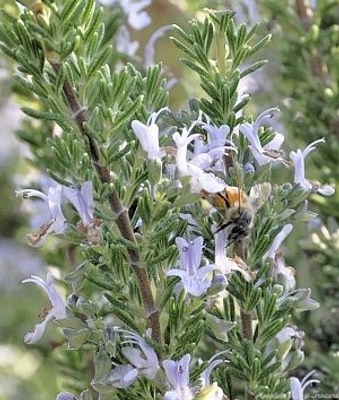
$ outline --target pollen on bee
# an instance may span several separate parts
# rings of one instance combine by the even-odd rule
[[[237,204],[242,207],[247,205],[247,197],[242,190],[237,187],[233,186],[227,186],[224,190],[224,191],[217,194],[213,197],[213,205],[218,208],[227,208]]]

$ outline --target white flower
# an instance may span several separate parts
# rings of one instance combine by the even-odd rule
[[[296,151],[290,151],[290,157],[292,162],[294,166],[294,183],[300,185],[300,187],[306,191],[310,190],[313,188],[315,188],[317,192],[323,195],[328,196],[332,195],[335,191],[332,187],[328,185],[318,186],[313,185],[310,181],[306,179],[305,174],[305,159],[308,154],[316,148],[316,144],[325,142],[324,138],[315,141],[310,144],[303,150],[299,149],[295,152]]]
[[[147,153],[148,159],[152,160],[160,158],[164,155],[164,152],[160,149],[159,144],[159,128],[155,122],[160,113],[161,113],[168,108],[161,108],[158,112],[152,113],[148,120],[146,125],[137,120],[132,120],[132,128],[140,143],[143,148]]]
[[[264,120],[273,116],[275,111],[279,111],[278,108],[271,108],[261,113],[255,121],[253,125],[247,122],[240,125],[240,132],[245,135],[247,139],[250,143],[250,148],[253,156],[259,165],[260,166],[276,161],[281,159],[279,150],[284,140],[284,136],[276,132],[274,138],[270,142],[263,146],[261,145],[259,137],[259,130],[260,126]]]
[[[162,362],[169,383],[173,390],[168,391],[165,393],[164,400],[190,400],[194,398],[192,390],[189,386],[189,365],[191,357],[189,354],[185,354],[179,361],[175,361],[167,359]]]
[[[28,344],[36,343],[42,336],[45,330],[47,324],[50,319],[54,318],[57,320],[62,319],[67,317],[66,311],[65,304],[62,298],[56,289],[53,284],[53,276],[48,272],[46,282],[42,278],[33,275],[29,278],[22,281],[24,283],[29,283],[27,282],[35,283],[43,289],[47,295],[51,303],[51,308],[49,308],[47,313],[44,317],[44,321],[39,324],[35,326],[34,331],[25,335],[24,340],[25,343]]]
[[[292,377],[289,379],[290,383],[291,392],[292,400],[303,400],[304,398],[304,392],[306,388],[310,385],[314,383],[318,383],[321,381],[314,379],[307,379],[313,374],[314,374],[315,370],[313,370],[304,377],[301,381],[297,378],[296,377]]]

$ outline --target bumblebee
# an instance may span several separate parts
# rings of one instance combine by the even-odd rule
[[[250,198],[242,190],[237,187],[227,186],[223,192],[216,193],[213,197],[213,204],[217,209],[226,211],[225,216],[219,224],[215,233],[227,228],[228,230],[228,239],[229,243],[243,239],[249,235],[253,222],[253,210]]]
[[[252,226],[253,226],[254,216],[269,199],[272,189],[271,185],[267,182],[256,184],[251,188],[249,197],[240,187],[228,186],[222,191],[214,194],[204,191],[201,192],[202,197],[207,200],[218,210],[224,214],[224,217],[219,224],[214,234],[215,234],[224,229],[228,228],[228,244],[244,239],[249,236]]]

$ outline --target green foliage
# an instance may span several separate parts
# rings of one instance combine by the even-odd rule
[[[181,59],[184,64],[198,74],[201,81],[201,87],[209,97],[199,100],[199,108],[218,124],[227,123],[231,129],[239,123],[235,114],[247,104],[248,99],[239,98],[238,89],[240,79],[264,65],[265,61],[258,61],[244,68],[240,68],[241,65],[246,64],[248,60],[265,45],[270,38],[269,35],[251,46],[256,30],[256,26],[249,30],[243,25],[236,29],[232,18],[234,14],[230,12],[221,12],[216,14],[210,14],[201,27],[197,21],[191,21],[187,34],[182,28],[176,26],[176,31],[180,38],[171,37],[174,44],[185,53],[186,57]]]
[[[279,80],[274,80],[274,88],[278,90],[278,95],[289,100],[283,103],[283,122],[296,140],[309,143],[324,136],[326,142],[313,157],[313,172],[316,179],[331,182],[337,186],[339,174],[338,165],[338,103],[339,99],[338,82],[339,70],[337,61],[338,53],[338,43],[339,7],[337,1],[318,1],[316,7],[311,8],[307,6],[307,2],[299,2],[307,7],[283,7],[280,3],[267,0],[260,2],[262,11],[267,13],[269,20],[273,14],[276,22],[272,25],[273,41],[278,44],[280,73]],[[334,362],[330,368],[327,360],[334,360],[338,347],[337,326],[331,322],[338,313],[338,287],[337,283],[338,269],[338,242],[337,238],[338,210],[338,193],[325,200],[317,195],[312,195],[311,200],[314,209],[324,221],[310,226],[310,239],[300,241],[306,256],[305,265],[312,266],[308,270],[312,275],[312,280],[323,305],[321,312],[315,313],[313,318],[304,323],[308,334],[313,340],[311,344],[314,356],[310,362],[316,368],[321,370],[325,375],[326,388],[320,389],[321,393],[338,393],[337,385],[338,379],[334,377],[336,369]],[[305,321],[300,315],[297,321]]]
[[[36,122],[26,122],[20,133],[21,139],[29,144],[34,157],[31,163],[67,189],[82,188],[85,181],[93,184],[94,215],[89,224],[75,221],[78,206],[67,210],[68,231],[64,235],[59,251],[69,243],[76,248],[73,269],[59,256],[56,263],[66,274],[65,281],[74,291],[67,299],[67,317],[56,318],[70,352],[59,351],[58,359],[61,370],[68,377],[63,386],[80,394],[80,399],[158,399],[175,386],[161,361],[177,362],[177,371],[183,374],[182,359],[189,354],[192,359],[184,390],[195,390],[197,394],[209,385],[209,378],[200,376],[218,353],[221,357],[215,365],[225,361],[215,374],[225,395],[232,399],[244,392],[248,400],[263,397],[279,398],[289,392],[288,374],[302,359],[304,353],[296,346],[292,349],[292,336],[281,342],[278,336],[289,326],[291,312],[315,308],[306,289],[293,290],[283,281],[290,272],[283,264],[279,277],[277,259],[279,246],[269,255],[271,247],[288,222],[308,219],[307,202],[310,192],[298,184],[271,184],[273,156],[263,167],[256,162],[247,141],[239,132],[239,125],[246,120],[241,114],[250,99],[239,94],[241,79],[259,69],[266,62],[254,58],[270,39],[270,35],[257,39],[257,25],[248,29],[244,23],[236,28],[232,12],[208,12],[203,22],[192,20],[186,30],[176,25],[176,37],[171,40],[185,55],[182,62],[197,74],[205,97],[191,100],[189,110],[175,114],[168,110],[169,96],[161,65],[150,66],[144,73],[130,62],[118,71],[107,60],[119,60],[119,53],[109,44],[120,23],[119,12],[113,13],[110,28],[106,29],[104,13],[92,0],[45,2],[22,10],[17,17],[3,10],[0,31],[1,50],[18,65],[15,90],[22,92],[26,101],[22,111]],[[229,209],[212,211],[213,193],[207,192],[201,182],[214,175],[215,157],[200,175],[182,174],[178,165],[175,177],[170,170],[184,152],[194,152],[195,143],[190,139],[185,147],[179,144],[194,127],[198,138],[208,144],[204,123],[216,129],[227,124],[231,135],[222,144],[224,168],[217,171],[215,177],[229,186],[238,186],[238,199],[229,205],[240,212],[242,197],[247,198],[256,184],[259,195],[245,201],[255,202],[250,234],[222,244],[227,251],[221,265],[216,265],[216,226],[226,220],[230,224]],[[132,127],[137,120],[148,135],[146,142],[153,142],[152,134],[161,131],[159,156],[149,157],[147,146]],[[193,265],[202,248],[190,255],[192,241],[204,237],[205,244],[202,265]],[[199,296],[188,290],[202,284],[199,275],[204,269],[211,284]],[[257,139],[265,146],[276,136],[272,129],[259,130]],[[159,367],[152,376],[148,362],[149,353],[159,361]],[[174,239],[187,236],[187,248],[181,248]],[[176,278],[166,275],[173,267],[182,269]],[[193,171],[196,166],[192,161],[185,169]],[[56,217],[51,219],[44,228],[46,233]],[[203,363],[196,362],[202,353],[206,357]],[[194,190],[195,179],[203,189]],[[124,367],[128,372],[119,378],[119,373]],[[281,167],[289,163],[280,156]],[[53,251],[45,256],[54,260]],[[245,171],[249,163],[254,171]]]

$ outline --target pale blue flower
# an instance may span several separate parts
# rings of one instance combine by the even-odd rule
[[[290,157],[292,162],[294,166],[294,183],[300,185],[301,188],[306,191],[313,189],[316,189],[317,192],[323,195],[328,196],[332,195],[336,191],[329,185],[320,185],[322,186],[313,185],[310,181],[306,179],[305,174],[305,159],[308,154],[316,148],[316,144],[325,142],[324,138],[315,141],[310,144],[303,150],[299,149],[295,152],[296,151],[290,151]]]
[[[285,260],[282,252],[278,251],[276,254],[274,261],[273,278],[275,282],[281,282],[281,283],[287,292],[289,292],[293,290],[296,286],[295,271],[293,267],[286,266]]]
[[[206,123],[204,124],[202,124],[202,128],[207,132],[207,143],[201,138],[196,139],[194,143],[194,155],[196,156],[202,153],[208,154],[209,158],[209,163],[205,168],[214,171],[225,171],[224,158],[225,154],[229,151],[237,151],[236,147],[231,141],[226,139],[231,129],[227,125],[223,125],[219,127]]]
[[[220,127],[209,124],[203,124],[202,127],[207,133],[207,142],[199,152],[208,152],[210,155],[217,151],[221,153],[221,155],[225,154],[225,150],[229,149],[236,150],[236,148],[231,141],[227,140],[227,138],[230,132],[230,129],[228,125],[221,125]]]
[[[314,379],[309,379],[315,372],[315,370],[313,370],[304,377],[301,381],[297,378],[296,377],[292,377],[289,379],[291,392],[292,400],[304,400],[304,393],[307,387],[312,384],[314,383],[318,383],[321,381]]]
[[[39,277],[33,275],[29,278],[22,281],[24,283],[34,283],[41,287],[47,295],[50,301],[51,305],[46,314],[43,321],[39,324],[35,326],[34,331],[25,335],[24,340],[25,343],[28,344],[36,343],[42,337],[45,330],[47,324],[49,320],[53,318],[57,320],[62,319],[67,317],[65,303],[61,296],[58,292],[53,283],[54,277],[48,272],[46,281]]]
[[[164,396],[164,400],[190,400],[194,398],[192,389],[189,385],[189,365],[191,357],[190,354],[185,354],[179,361],[175,361],[168,359],[162,362],[166,375],[169,384],[173,390],[167,391]]]
[[[275,335],[275,342],[273,345],[274,350],[276,351],[279,358],[282,362],[282,367],[284,371],[288,369],[293,363],[296,358],[303,359],[304,357],[304,352],[301,350],[304,345],[303,337],[305,336],[304,332],[290,326],[285,326],[282,330]]]
[[[294,300],[292,307],[297,311],[305,311],[317,309],[319,307],[319,303],[311,298],[311,290],[312,289],[309,288],[305,289],[297,289],[282,296],[277,300],[277,304],[279,305],[283,303],[286,299],[290,298],[290,299]]]
[[[66,198],[72,203],[79,215],[81,219],[84,226],[87,226],[91,224],[93,220],[93,214],[94,204],[92,190],[92,184],[89,180],[83,183],[80,189],[63,186],[63,193]]]
[[[202,257],[203,239],[202,237],[198,237],[193,241],[189,242],[179,236],[175,241],[179,251],[180,261],[180,269],[175,268],[168,271],[167,276],[179,276],[181,279],[179,286],[184,288],[188,294],[199,297],[212,285],[212,281],[210,277],[208,277],[209,273],[216,269],[216,266],[210,265],[200,267]]]
[[[240,132],[245,135],[250,144],[251,151],[254,158],[257,162],[259,166],[274,162],[274,161],[281,160],[280,153],[280,148],[284,140],[283,134],[275,133],[274,137],[270,142],[263,146],[261,145],[259,137],[259,129],[265,119],[273,117],[275,111],[279,111],[278,108],[271,108],[261,113],[255,121],[253,125],[247,122],[240,125]]]
[[[311,298],[311,290],[312,289],[309,288],[305,289],[300,289],[296,290],[293,294],[291,291],[291,293],[296,300],[293,305],[293,308],[298,311],[306,311],[313,310],[319,308],[319,303]]]
[[[216,357],[218,357],[222,354],[229,352],[228,350],[220,352],[217,353],[208,360],[208,365],[206,369],[200,374],[200,379],[202,380],[203,386],[201,387],[206,387],[210,385],[211,384],[210,380],[210,376],[213,370],[220,364],[224,362],[224,360],[219,358]],[[198,361],[199,365],[203,362],[200,358]]]
[[[217,384],[217,382],[210,384],[210,376],[212,371],[220,364],[224,362],[224,360],[218,358],[220,355],[228,352],[228,350],[219,352],[213,356],[209,359],[207,368],[200,374],[200,380],[202,383],[201,389],[195,398],[201,400],[224,400],[224,394],[221,388]],[[198,361],[199,365],[203,362],[200,358]]]
[[[16,191],[16,195],[22,194],[24,198],[31,197],[38,197],[45,201],[48,206],[50,214],[50,220],[43,224],[38,232],[33,234],[29,234],[28,237],[32,245],[40,245],[49,232],[53,232],[57,234],[61,234],[65,231],[67,226],[65,217],[64,217],[61,205],[64,200],[63,197],[70,201],[73,205],[81,218],[83,226],[87,227],[93,223],[93,214],[94,204],[92,192],[92,183],[89,181],[84,182],[80,189],[63,186],[50,179],[48,181],[48,193],[47,195],[39,190],[29,189],[20,190]]]
[[[74,396],[74,395],[67,392],[62,392],[57,395],[56,400],[78,400],[78,398]]]
[[[114,368],[111,372],[108,379],[109,383],[111,383],[113,387],[120,388],[126,388],[130,386],[138,377],[138,370],[131,365],[129,364],[125,364],[123,365],[119,365]]]
[[[116,38],[116,47],[118,52],[125,54],[130,57],[134,57],[140,45],[138,41],[133,41],[131,37],[131,35],[126,26],[121,26],[118,31]],[[121,69],[123,66],[119,64],[118,69]]]
[[[33,197],[37,197],[42,199],[48,206],[50,214],[50,220],[44,223],[37,234],[30,234],[29,237],[30,240],[33,245],[39,245],[45,238],[48,233],[53,232],[57,234],[60,234],[64,232],[66,227],[66,220],[64,216],[61,207],[61,203],[62,187],[61,185],[51,186],[48,189],[48,195],[38,190],[32,189],[26,189],[15,191],[16,195],[23,195],[24,198]]]
[[[232,271],[239,271],[247,281],[251,281],[251,277],[247,270],[246,266],[240,258],[238,259],[227,257],[227,248],[226,244],[228,239],[228,234],[227,229],[223,229],[218,231],[214,234],[215,246],[215,264],[216,268],[226,276],[232,273]],[[217,230],[218,225],[213,225],[211,230]]]
[[[208,153],[201,153],[194,157],[188,160],[188,145],[193,141],[201,137],[199,134],[194,134],[190,135],[191,130],[195,124],[193,124],[190,129],[184,128],[182,129],[181,136],[178,131],[173,134],[173,139],[177,146],[176,165],[180,177],[190,177],[190,186],[193,193],[199,193],[202,189],[210,193],[216,193],[222,191],[226,186],[224,182],[212,173],[205,172],[204,169],[210,169],[210,167],[213,162],[213,158]]]
[[[152,4],[152,0],[120,0],[120,4],[123,10],[127,17],[128,24],[135,30],[141,30],[148,26],[151,22],[151,18],[147,12],[142,10]]]
[[[161,113],[168,108],[163,108],[156,112],[152,113],[148,120],[146,125],[137,120],[132,120],[132,128],[142,147],[146,152],[149,160],[160,159],[165,153],[160,149],[159,144],[159,127],[155,122],[159,115]]]
[[[136,30],[140,30],[146,27],[151,23],[151,19],[149,15],[146,11],[141,11],[145,8],[152,4],[152,0],[99,0],[102,5],[108,6],[116,4],[119,4],[127,18],[128,23],[132,28]]]
[[[272,261],[274,267],[272,272],[274,280],[277,282],[281,282],[286,291],[288,292],[294,289],[296,285],[296,281],[294,277],[295,273],[294,269],[286,266],[282,251],[281,250],[281,246],[283,242],[291,232],[293,228],[293,224],[286,224],[281,230],[275,237],[268,251],[264,254],[263,259],[264,260],[268,258]]]
[[[123,347],[122,352],[125,357],[138,371],[139,375],[144,376],[149,379],[154,379],[155,376],[160,367],[158,362],[158,358],[153,348],[140,336],[133,332],[125,331],[124,336],[124,340],[121,345],[127,344],[130,346]],[[151,329],[146,330],[146,336],[151,337]],[[130,345],[136,345],[140,348],[133,347]]]
[[[140,376],[144,376],[149,379],[154,379],[156,374],[160,368],[157,355],[152,347],[142,337],[135,333],[117,327],[115,331],[123,333],[124,340],[121,343],[122,347],[122,353],[129,362],[128,364],[117,366],[113,369],[110,375],[109,380],[112,385],[118,388],[126,388],[136,380]],[[148,329],[145,334],[151,338],[151,329]]]
[[[274,259],[276,255],[282,244],[282,243],[291,232],[293,228],[293,224],[286,224],[281,230],[275,237],[270,247],[266,253],[264,254],[263,259],[264,260],[267,258]]]
[[[228,125],[214,126],[216,125],[207,124],[207,123],[202,125],[202,127],[208,134],[208,142],[210,147],[220,147],[224,146],[227,138],[230,132],[230,129]]]

